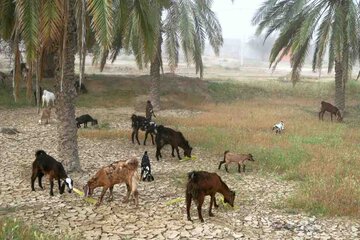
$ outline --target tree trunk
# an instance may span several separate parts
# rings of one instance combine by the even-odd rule
[[[14,55],[15,55],[13,75],[13,91],[14,101],[17,102],[19,98],[19,91],[21,79],[22,76],[21,75],[20,58],[19,43],[17,38],[16,37],[15,43],[15,47],[14,51],[15,51]]]
[[[150,90],[150,96],[149,96],[155,110],[160,110],[161,107],[160,102],[160,70],[162,63],[162,53],[161,49],[162,41],[162,36],[160,31],[158,42],[157,45],[157,53],[153,60],[151,61],[150,72],[150,79],[151,83]]]
[[[335,104],[340,110],[343,113],[345,109],[345,81],[343,81],[343,68],[342,64],[338,61],[335,61]]]
[[[29,103],[32,101],[33,92],[32,89],[33,91],[32,76],[33,66],[32,61],[26,61],[28,62],[28,66],[29,68],[26,74],[26,78],[27,90],[26,92],[27,100]]]
[[[60,47],[59,56],[56,56],[59,71],[56,72],[56,114],[58,122],[57,127],[59,143],[58,144],[58,151],[60,159],[62,160],[68,171],[80,171],[81,169],[78,153],[77,130],[75,118],[75,108],[74,101],[76,96],[76,92],[74,87],[75,79],[75,63],[76,41],[76,25],[73,6],[75,4],[74,0],[70,0],[69,7],[65,7],[66,12],[65,16],[67,23],[65,23],[65,32],[66,36],[64,36],[65,43]],[[64,1],[65,5],[69,1]],[[63,71],[61,71],[61,67],[63,67]]]

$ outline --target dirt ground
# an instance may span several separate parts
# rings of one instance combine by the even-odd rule
[[[36,192],[32,192],[30,186],[31,165],[34,158],[35,150],[42,149],[52,156],[57,157],[56,142],[56,120],[52,117],[50,125],[37,125],[39,117],[33,107],[14,110],[0,110],[0,127],[15,127],[21,132],[17,135],[0,135],[0,217],[15,217],[38,227],[46,232],[58,234],[65,234],[82,239],[354,239],[359,237],[359,222],[345,218],[318,218],[301,213],[287,211],[278,207],[297,187],[296,183],[282,181],[276,176],[266,175],[251,171],[251,164],[247,173],[237,174],[235,166],[230,166],[230,173],[217,169],[221,156],[211,155],[194,146],[195,161],[181,161],[171,157],[170,147],[163,149],[163,159],[157,162],[155,158],[155,147],[148,142],[147,146],[132,145],[130,138],[102,140],[79,138],[79,151],[83,172],[71,174],[76,188],[81,189],[88,179],[102,166],[118,160],[124,160],[135,154],[140,158],[146,149],[149,153],[155,182],[141,182],[139,187],[140,201],[138,209],[131,203],[126,204],[121,202],[126,193],[125,186],[115,186],[114,191],[114,202],[105,202],[98,208],[86,202],[75,193],[59,195],[56,186],[54,191],[55,196],[49,197],[49,185],[45,178],[45,190],[41,191],[36,183]],[[194,222],[187,222],[184,199],[186,173],[193,170],[206,170],[218,173],[232,190],[236,190],[235,209],[229,209],[223,206],[213,210],[215,217],[208,217],[209,198],[204,204],[203,211],[205,222],[200,224],[194,202],[191,213]],[[110,129],[131,129],[129,117],[135,111],[130,108],[98,109],[79,108],[76,114],[91,113],[101,121],[110,123]],[[183,110],[167,110],[156,113],[161,116],[174,115],[191,118],[195,113]],[[95,198],[99,197],[100,189],[96,189]],[[222,195],[218,194],[218,201]]]

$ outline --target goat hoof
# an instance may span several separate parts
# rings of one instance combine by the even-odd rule
[[[187,220],[192,222],[192,220],[189,216],[187,219]]]
[[[204,223],[204,220],[202,219],[199,220],[203,223]]]
[[[213,213],[209,213],[210,218],[211,217],[214,217],[214,214]]]

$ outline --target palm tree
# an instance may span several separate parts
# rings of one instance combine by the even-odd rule
[[[139,40],[142,40],[143,26],[131,24],[127,27],[119,30],[120,31],[125,30],[122,41],[115,41],[113,45],[114,50],[111,56],[113,62],[119,53],[119,49],[124,48],[131,52],[135,55],[137,64],[141,68],[150,62],[150,77],[151,81],[150,94],[150,98],[155,108],[160,109],[160,71],[162,67],[162,44],[164,43],[169,66],[173,71],[178,66],[180,47],[188,64],[194,63],[196,71],[202,79],[204,70],[202,58],[205,46],[206,39],[207,39],[217,55],[219,52],[219,48],[223,45],[222,30],[220,24],[215,14],[211,9],[212,1],[181,0],[183,1],[147,1],[149,4],[145,9],[152,14],[152,24],[155,28],[148,34],[153,41],[153,53],[145,55]],[[128,22],[138,22],[133,19]],[[162,18],[163,15],[167,17]]]
[[[327,52],[328,54],[328,72],[331,72],[335,65],[335,103],[343,112],[345,109],[345,86],[352,68],[355,59],[359,58],[360,26],[360,12],[359,8],[360,4],[360,0],[343,0],[339,1],[327,0],[306,0],[292,1],[266,0],[259,9],[253,19],[253,23],[258,25],[258,34],[266,30],[266,38],[276,31],[280,32],[270,54],[270,67],[276,68],[276,66],[283,56],[290,54],[292,71],[291,77],[294,84],[299,80],[300,72],[309,48],[313,41],[315,44],[315,49],[312,66],[314,71],[321,69]]]

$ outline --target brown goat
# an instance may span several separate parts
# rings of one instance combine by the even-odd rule
[[[134,157],[127,161],[118,161],[111,164],[107,166],[101,168],[87,183],[84,188],[85,197],[91,196],[95,188],[99,187],[103,187],[101,195],[96,205],[99,206],[102,202],[107,189],[110,189],[109,200],[113,200],[113,188],[115,184],[125,183],[127,187],[127,194],[123,201],[123,202],[127,202],[131,194],[134,198],[136,206],[138,205],[138,197],[137,186],[139,178],[137,174],[137,168],[139,164],[137,159]]]
[[[52,106],[48,107],[44,109],[43,109],[42,113],[41,118],[39,121],[39,124],[43,124],[41,123],[48,124],[50,121],[51,111],[51,107]]]
[[[193,198],[197,204],[198,215],[201,222],[204,222],[201,211],[205,196],[210,195],[211,199],[210,201],[209,214],[210,218],[214,216],[212,212],[212,204],[216,209],[218,206],[216,203],[215,195],[217,192],[222,194],[224,197],[224,202],[229,203],[232,207],[234,206],[235,192],[230,190],[228,187],[216,173],[211,173],[204,171],[194,171],[189,173],[188,174],[188,181],[186,189],[186,199],[187,219],[191,222],[190,212],[191,202]]]
[[[221,167],[221,165],[225,163],[225,168],[226,172],[230,172],[228,170],[228,164],[232,162],[238,163],[238,171],[240,174],[241,170],[241,165],[243,168],[243,172],[245,172],[245,162],[248,161],[255,161],[253,158],[252,154],[240,154],[230,153],[228,150],[224,152],[224,159],[225,160],[221,161],[218,167],[219,170]]]
[[[338,108],[327,102],[322,101],[321,104],[321,109],[319,113],[319,120],[323,120],[324,113],[326,112],[326,111],[331,113],[331,122],[333,119],[333,115],[335,115],[336,116],[338,121],[341,122],[343,118],[342,117],[340,110]]]

